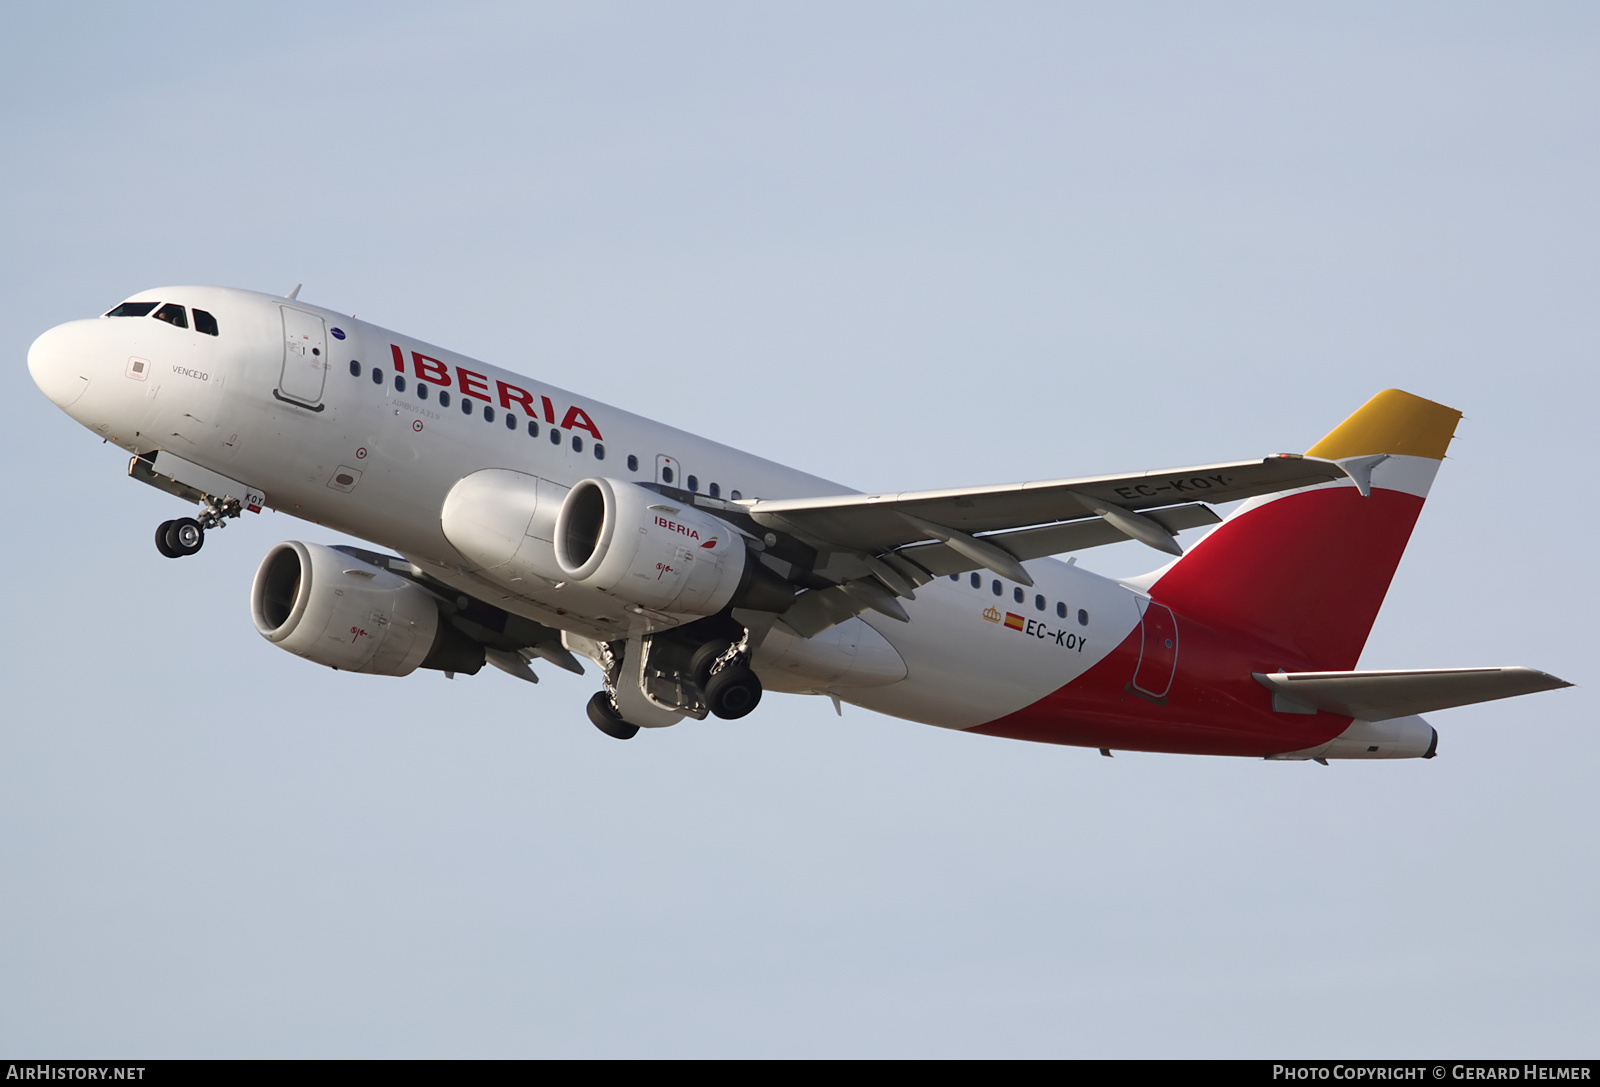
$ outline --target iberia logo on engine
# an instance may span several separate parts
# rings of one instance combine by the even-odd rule
[[[655,518],[656,525],[669,531],[684,535],[692,539],[700,539],[698,532],[693,528],[678,522],[670,520],[658,514]],[[704,546],[714,546],[717,537],[712,537]]]

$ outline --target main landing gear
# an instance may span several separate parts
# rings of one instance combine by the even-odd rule
[[[759,704],[763,689],[759,679],[749,666],[744,654],[727,640],[713,640],[699,647],[691,657],[689,674],[704,692],[709,712],[721,719],[734,720],[747,716]]]
[[[601,661],[607,686],[592,697],[585,710],[597,729],[616,739],[631,739],[642,725],[661,728],[687,716],[702,720],[709,714],[728,721],[745,717],[758,706],[764,688],[750,665],[749,633],[737,629],[738,641],[716,636],[698,644],[684,636],[662,634],[601,645]]]
[[[169,558],[179,558],[193,555],[201,550],[207,530],[224,528],[226,519],[239,517],[242,509],[240,501],[231,497],[221,499],[204,494],[205,504],[197,519],[188,517],[162,522],[155,531],[155,544],[161,554]]]
[[[629,740],[638,733],[639,727],[623,720],[614,708],[610,694],[605,689],[595,693],[586,706],[587,715],[593,724],[606,735],[619,740]]]

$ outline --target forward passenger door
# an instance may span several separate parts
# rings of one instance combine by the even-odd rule
[[[321,317],[287,306],[281,308],[283,324],[284,352],[279,384],[274,394],[278,399],[317,411],[323,410],[322,398],[328,368],[325,323]]]

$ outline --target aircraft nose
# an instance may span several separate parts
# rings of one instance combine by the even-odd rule
[[[65,409],[83,395],[88,386],[89,378],[85,372],[81,353],[73,350],[73,322],[53,328],[40,335],[32,344],[28,353],[28,368],[33,379],[42,392],[59,407]]]

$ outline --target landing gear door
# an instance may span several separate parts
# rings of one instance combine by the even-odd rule
[[[320,411],[327,369],[327,354],[325,324],[321,317],[285,305],[282,310],[284,341],[283,363],[278,388],[274,391],[278,399]]]
[[[1172,684],[1178,649],[1178,631],[1174,614],[1167,606],[1150,600],[1145,606],[1140,623],[1142,640],[1140,657],[1132,684],[1135,691],[1157,700],[1164,700]]]

